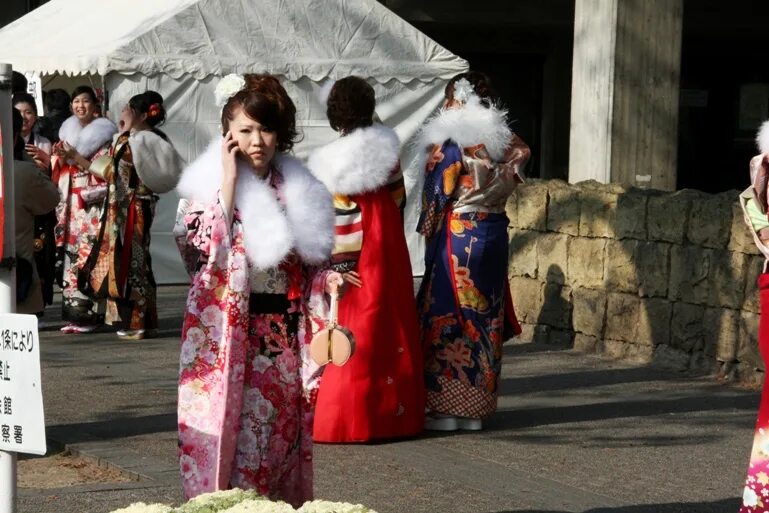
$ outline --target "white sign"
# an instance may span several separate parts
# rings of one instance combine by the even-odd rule
[[[0,314],[0,451],[44,455],[46,451],[45,426],[41,384],[40,355],[37,317],[33,315],[11,314]]]

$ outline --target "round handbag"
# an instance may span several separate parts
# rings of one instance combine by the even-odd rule
[[[338,366],[344,365],[354,353],[355,347],[354,337],[350,330],[338,324],[338,295],[335,291],[331,296],[330,314],[326,327],[318,332],[312,339],[310,343],[310,357],[317,364],[321,366],[331,363]]]

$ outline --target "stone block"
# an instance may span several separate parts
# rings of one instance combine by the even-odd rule
[[[684,371],[688,369],[691,359],[691,355],[684,351],[665,345],[660,345],[655,348],[653,358],[653,363],[657,366],[668,369],[679,371]]]
[[[516,336],[516,340],[519,340],[525,342],[534,342],[534,337],[535,325],[521,322],[520,324],[522,332],[521,334]]]
[[[519,228],[518,218],[517,195],[518,187],[517,189],[509,196],[505,206],[505,211],[507,216],[509,220],[509,226],[515,228]]]
[[[643,240],[647,238],[646,217],[646,212],[648,199],[648,195],[639,189],[631,188],[625,193],[618,196],[616,216],[616,236],[621,239],[629,238]]]
[[[572,238],[569,242],[568,268],[569,272],[569,283],[574,287],[599,288],[603,288],[604,284],[604,268],[607,239],[595,238]]]
[[[590,237],[615,238],[616,215],[618,194],[596,187],[582,185],[580,193],[581,212],[580,214],[579,235],[585,237]]]
[[[672,194],[668,193],[660,193],[656,195],[652,195],[648,198],[647,215],[647,223],[648,239],[681,244],[684,239],[686,222],[688,218],[691,203],[692,191],[683,190]]]
[[[612,358],[626,360],[638,363],[647,363],[652,360],[654,352],[654,348],[650,346],[635,344],[626,341],[610,340],[605,340],[602,345],[603,349],[603,353]]]
[[[637,293],[638,289],[638,272],[635,260],[635,255],[639,242],[634,240],[611,240],[607,242],[607,255],[605,264],[606,288],[611,291],[616,291]]]
[[[554,346],[565,348],[571,348],[573,344],[575,334],[571,331],[567,331],[552,329],[548,335],[548,344]]]
[[[759,315],[751,312],[741,312],[739,319],[739,346],[737,358],[740,362],[748,365],[755,369],[765,370],[759,347],[758,339]]]
[[[737,200],[732,204],[732,219],[728,249],[752,255],[759,255],[760,253],[754,241],[752,234],[745,221],[743,211]]]
[[[669,298],[695,304],[706,304],[708,299],[712,254],[712,250],[705,249],[694,246],[685,246],[673,245],[671,252],[671,260]]]
[[[748,256],[742,253],[725,250],[712,250],[712,256],[708,295],[708,305],[715,307],[725,307],[739,309],[744,302],[745,282],[745,276]]]
[[[705,307],[686,303],[674,303],[671,324],[671,330],[670,345],[675,348],[688,352],[700,351],[704,349],[705,343],[704,323]]]
[[[538,277],[548,282],[562,284],[566,283],[570,237],[563,234],[542,234],[537,240],[538,272]]]
[[[549,198],[547,212],[547,230],[553,232],[557,232],[575,236],[579,235],[580,214],[581,208],[579,196],[579,188],[554,179],[554,181],[549,182]]]
[[[742,309],[755,313],[760,313],[760,297],[757,283],[758,277],[763,270],[764,260],[763,256],[749,256],[746,264],[745,279],[745,287],[744,300]]]
[[[645,297],[667,297],[668,291],[670,272],[670,257],[671,245],[663,242],[639,242],[636,248],[635,255],[635,262],[638,284],[638,291],[640,296]]]
[[[537,252],[537,240],[541,233],[535,231],[514,229],[510,231],[509,254],[509,259],[508,272],[509,276],[523,276],[531,278],[537,278],[538,259]]]
[[[543,284],[537,280],[523,277],[514,277],[509,280],[512,299],[515,307],[516,313],[520,321],[533,325],[537,323],[538,317],[542,308],[543,300]]]
[[[573,328],[578,333],[595,337],[603,337],[606,316],[606,306],[607,300],[605,291],[594,290],[583,288],[576,288],[572,290],[573,310]]]
[[[714,357],[718,360],[724,362],[732,362],[737,360],[739,347],[739,322],[740,318],[739,311],[720,308],[706,308],[703,322],[705,339],[705,346],[704,350],[707,355]]]
[[[607,312],[605,338],[617,341],[622,341],[632,343],[636,342],[638,321],[639,321],[640,298],[634,295],[614,293],[609,293],[607,301]]]
[[[704,193],[698,193],[697,198],[692,202],[688,220],[686,239],[695,245],[710,248],[723,249],[729,244],[730,231],[732,223],[732,206],[735,200],[733,191],[716,195],[712,195]]]
[[[524,229],[542,231],[546,231],[547,209],[548,194],[546,183],[537,181],[524,184],[517,188],[516,202],[517,208],[517,227]]]
[[[594,353],[602,351],[602,343],[600,339],[596,337],[580,333],[576,333],[574,337],[574,349],[580,351],[587,353]]]
[[[665,299],[657,298],[641,299],[638,317],[638,322],[636,336],[636,342],[640,344],[653,346],[662,345],[668,345],[670,341],[670,333],[672,310],[672,303]]]
[[[537,324],[568,331],[573,331],[572,324],[572,288],[556,283],[546,283],[544,287],[544,302],[539,316],[537,320]]]
[[[549,334],[552,328],[550,326],[542,325],[536,325],[534,329],[534,343],[541,345],[547,345],[549,338]]]

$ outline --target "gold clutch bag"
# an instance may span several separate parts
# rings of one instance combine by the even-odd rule
[[[325,328],[319,331],[312,339],[310,343],[310,358],[317,364],[321,366],[331,363],[338,366],[344,365],[350,358],[353,354],[355,349],[355,343],[353,335],[350,330],[338,324],[338,295],[335,291],[331,296],[331,300],[330,317]]]
[[[107,181],[111,175],[112,163],[113,158],[109,155],[102,155],[92,161],[89,167],[88,171],[93,174]]]

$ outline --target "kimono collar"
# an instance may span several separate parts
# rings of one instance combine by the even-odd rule
[[[395,131],[381,124],[375,124],[369,127],[360,128],[314,151],[309,157],[308,166],[310,170],[333,194],[352,195],[373,191],[387,184],[394,169],[399,161],[400,142]]]
[[[112,141],[113,136],[118,132],[116,125],[108,119],[103,117],[96,118],[84,127],[81,124],[77,117],[73,115],[63,122],[59,131],[59,138],[71,145],[84,157],[89,158],[108,143]]]
[[[470,101],[461,108],[449,109],[442,109],[426,123],[420,131],[417,139],[420,149],[429,148],[436,144],[441,145],[450,139],[463,148],[484,144],[492,159],[498,162],[504,160],[504,156],[513,134],[507,123],[507,111],[494,106],[486,107],[476,101]]]
[[[297,252],[307,264],[321,264],[329,258],[334,244],[334,210],[331,196],[322,183],[315,179],[299,160],[285,154],[276,154],[273,172],[279,173],[283,180],[278,192],[282,199],[281,203],[270,183],[257,176],[245,162],[238,162],[238,175],[235,198],[236,219],[240,221],[244,234],[244,244],[250,263],[258,270],[270,269],[280,264],[292,250]],[[217,202],[222,176],[221,137],[217,137],[209,146],[182,174],[176,189],[180,197],[205,204],[211,204]]]

